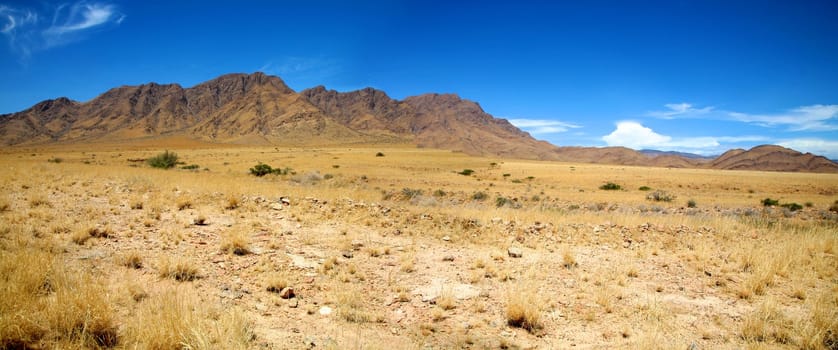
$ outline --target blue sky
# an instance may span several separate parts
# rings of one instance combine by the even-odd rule
[[[559,145],[620,146],[717,154],[724,150],[773,143],[838,159],[838,1],[523,1],[496,2],[488,1],[224,1],[0,1],[0,114],[22,110],[44,99],[65,96],[85,102],[112,87],[150,82],[177,83],[187,87],[226,73],[262,71],[282,77],[290,87],[300,90],[321,84],[343,92],[372,85],[399,99],[427,92],[451,92],[479,103],[489,114],[508,119],[537,138]]]

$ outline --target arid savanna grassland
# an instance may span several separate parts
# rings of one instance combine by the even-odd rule
[[[168,147],[119,144],[3,149],[0,159],[0,348],[279,349],[559,349],[563,348],[718,349],[836,349],[838,337],[838,175],[615,166],[472,157],[460,153],[403,146],[279,147],[243,147],[170,143]],[[150,167],[147,160],[167,150],[177,153],[179,164],[169,170]],[[280,171],[256,177],[249,170],[262,163]]]

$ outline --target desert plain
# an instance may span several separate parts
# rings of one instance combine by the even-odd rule
[[[198,143],[185,140],[159,140],[144,142],[4,148],[0,158],[0,348],[239,349],[836,349],[838,338],[838,174],[825,174],[644,167],[491,158],[406,145],[278,146],[255,147]],[[165,151],[177,153],[179,163],[172,169],[152,168],[146,161]],[[260,163],[280,170],[260,177],[250,173]]]

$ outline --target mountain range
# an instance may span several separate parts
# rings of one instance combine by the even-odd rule
[[[824,157],[771,145],[759,146],[749,150],[731,150],[713,159],[686,154],[646,150],[638,151],[621,147],[558,147],[544,141],[540,141],[503,119],[496,118],[484,111],[478,103],[461,98],[454,94],[425,94],[398,100],[390,98],[385,92],[371,88],[348,92],[339,92],[320,86],[297,92],[290,88],[278,77],[257,72],[252,74],[227,74],[188,88],[175,84],[148,84],[113,88],[87,102],[77,102],[64,97],[43,101],[21,112],[0,115],[0,143],[6,146],[19,146],[154,139],[169,137],[185,137],[208,142],[256,145],[327,145],[368,143],[409,143],[421,147],[453,150],[473,155],[546,160],[668,167],[817,172],[838,172],[838,164]]]

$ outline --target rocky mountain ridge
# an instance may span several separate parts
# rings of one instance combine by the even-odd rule
[[[420,147],[446,149],[475,155],[547,160],[669,167],[793,171],[838,172],[838,164],[823,157],[775,146],[760,146],[748,151],[732,150],[713,160],[699,159],[671,153],[647,154],[621,147],[558,147],[535,138],[503,119],[496,118],[484,111],[478,103],[461,98],[457,95],[432,93],[409,97],[401,101],[390,98],[384,91],[369,88],[348,92],[339,92],[319,86],[296,93],[278,77],[257,72],[252,74],[227,74],[188,88],[175,84],[151,83],[113,88],[87,102],[76,102],[64,97],[43,101],[24,111],[0,116],[0,143],[7,146],[150,139],[171,136],[187,137],[208,142],[242,144],[330,145],[356,143],[412,143]]]

